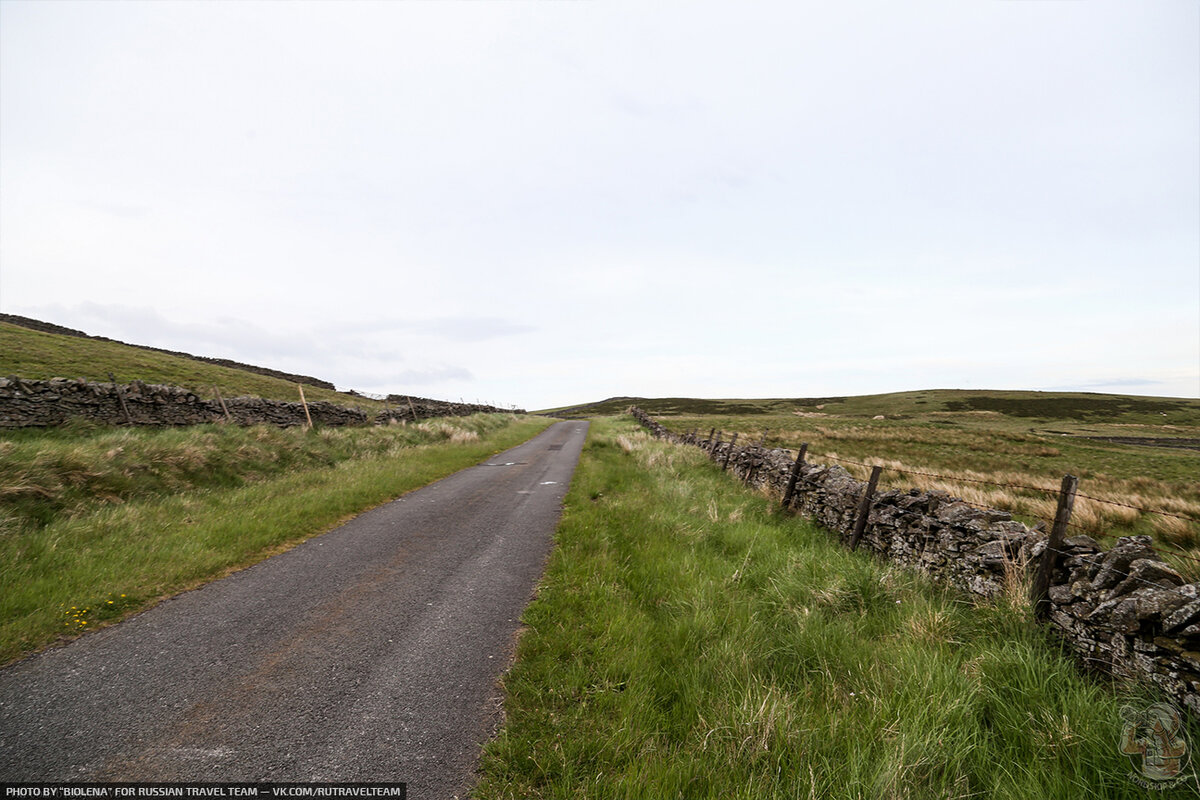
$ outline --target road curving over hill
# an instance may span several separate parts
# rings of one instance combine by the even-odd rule
[[[542,571],[567,488],[586,436],[587,422],[561,422],[516,448],[357,517],[346,525],[229,577],[166,601],[138,617],[0,670],[0,781],[406,781],[410,799],[462,797],[472,784],[477,754],[501,717],[497,680],[512,658],[520,616]]]

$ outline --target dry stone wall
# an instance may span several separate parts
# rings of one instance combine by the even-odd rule
[[[242,425],[267,424],[286,426],[306,424],[307,418],[302,403],[247,397],[226,398],[227,417],[219,401],[202,398],[185,388],[135,381],[129,384],[98,383],[74,379],[30,380],[0,377],[0,428],[46,427],[60,425],[77,416],[111,425],[180,426],[227,421]],[[391,409],[372,417],[360,410],[323,401],[309,402],[308,409],[314,424],[329,426],[380,424],[409,420],[426,418],[502,412],[489,406],[423,400],[410,407]]]
[[[1048,621],[1086,665],[1123,677],[1150,681],[1200,717],[1200,583],[1189,583],[1151,548],[1151,537],[1123,537],[1108,551],[1087,535],[1065,539],[1050,586]],[[912,490],[876,493],[859,546],[901,565],[927,573],[936,580],[980,598],[994,598],[1025,577],[1045,551],[1048,536],[1040,524],[1031,529],[1002,510],[976,508],[944,492]],[[805,463],[791,506],[848,542],[866,486],[841,467]],[[795,459],[788,450],[706,443],[693,436],[678,436],[635,407],[631,414],[658,439],[705,447],[713,460],[723,464],[749,484],[784,492]]]
[[[128,424],[155,426],[178,426],[218,422],[227,419],[219,401],[202,398],[188,390],[179,387],[135,381],[129,384],[97,383],[73,379],[57,379],[39,381],[0,377],[0,428],[43,427],[60,425],[77,416],[106,424]],[[271,424],[284,426],[306,424],[303,404],[246,397],[226,398],[230,421],[239,424]],[[332,426],[368,424],[369,418],[364,412],[322,401],[307,404],[314,423]]]
[[[479,413],[511,413],[522,414],[526,412],[522,409],[502,409],[483,404],[456,403],[423,398],[394,395],[388,395],[387,401],[396,405],[379,414],[376,419],[377,425],[393,421],[409,421],[448,416],[464,416]]]

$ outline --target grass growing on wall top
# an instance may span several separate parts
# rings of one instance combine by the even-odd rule
[[[331,528],[354,515],[526,440],[552,423],[548,419],[502,415],[476,415],[403,426],[325,429],[311,432],[270,427],[198,426],[179,430],[76,428],[0,433],[0,662],[6,662],[65,636],[76,635],[143,608],[161,598],[243,567]]]
[[[779,516],[767,500],[742,488],[694,449],[654,442],[630,421],[596,420],[574,478],[548,570],[528,611],[516,663],[506,678],[506,724],[484,752],[478,798],[1025,798],[1036,797],[1143,798],[1147,792],[1126,777],[1134,765],[1120,753],[1121,703],[1146,704],[1154,695],[1125,696],[1085,678],[1033,624],[1019,594],[993,605],[969,606],[922,579],[841,548],[830,535],[796,518]]]

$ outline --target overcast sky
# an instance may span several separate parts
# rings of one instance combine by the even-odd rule
[[[895,2],[84,2],[0,0],[0,309],[119,339],[312,374],[350,388],[545,408],[618,396],[795,397],[937,388],[1064,389],[1200,397],[1200,3],[1189,1],[966,0]]]

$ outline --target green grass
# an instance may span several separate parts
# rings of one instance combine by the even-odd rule
[[[199,426],[181,430],[113,429],[78,424],[50,431],[0,432],[0,599],[0,662],[6,662],[53,642],[144,608],[165,597],[250,564],[331,528],[361,512],[526,440],[552,422],[546,419],[505,415],[478,415],[403,426],[325,429],[312,432],[269,427]]]
[[[1081,479],[1079,492],[1097,499],[1079,498],[1072,521],[1078,529],[1110,544],[1119,536],[1146,534],[1186,556],[1200,556],[1200,524],[1177,517],[1200,520],[1200,451],[1099,441],[1087,436],[1129,436],[1153,439],[1200,439],[1200,400],[1022,392],[929,391],[864,397],[750,401],[638,400],[656,419],[678,434],[697,429],[704,437],[715,426],[727,441],[735,431],[743,441],[759,442],[766,432],[768,446],[796,448],[808,442],[810,461],[825,463],[836,460],[883,465],[882,487],[938,489],[978,504],[1011,510],[1028,523],[1052,519],[1062,475],[1070,473]],[[1174,561],[1193,574],[1200,565],[1186,557]],[[1141,513],[1127,506],[1162,511],[1176,516]],[[844,464],[862,480],[869,470]],[[1021,489],[1017,486],[1033,486],[1047,491]]]
[[[212,387],[217,386],[224,397],[249,396],[295,402],[300,399],[297,385],[289,381],[122,344],[36,331],[0,322],[0,376],[16,376],[27,379],[80,378],[100,382],[109,382],[108,373],[112,372],[119,382],[143,381],[184,387],[205,398],[216,399]],[[358,407],[375,414],[384,408],[384,403],[367,398],[307,385],[304,390],[307,401],[323,400],[346,406]]]
[[[654,442],[627,421],[596,420],[574,479],[547,572],[528,611],[516,662],[505,680],[506,725],[484,751],[477,798],[1032,798],[1144,798],[1147,792],[1126,778],[1134,764],[1119,752],[1122,703],[1145,704],[1152,698],[1136,689],[1116,690],[1081,676],[1016,598],[974,608],[930,586],[925,580],[840,548],[829,535],[796,518],[779,516],[765,498],[745,491],[695,449]]]

